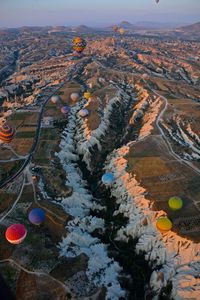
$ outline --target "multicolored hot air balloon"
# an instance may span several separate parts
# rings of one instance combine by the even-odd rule
[[[114,179],[114,175],[111,173],[106,173],[102,176],[102,180],[103,184],[107,185],[111,185],[113,183]]]
[[[114,32],[117,32],[118,31],[118,27],[119,26],[115,25],[113,27]]]
[[[14,224],[9,227],[8,227],[6,231],[5,236],[8,242],[10,242],[12,244],[20,244],[25,238],[27,234],[27,231],[24,225],[20,224]]]
[[[10,126],[6,123],[5,123],[1,125],[0,126],[0,141],[4,143],[10,143],[12,140],[14,136],[15,132],[15,130]]]
[[[31,210],[28,216],[29,221],[33,224],[35,225],[39,225],[44,222],[45,218],[45,211],[43,209],[39,208],[35,208]]]
[[[66,116],[70,113],[70,109],[71,110],[69,106],[65,105],[66,106],[61,107],[61,112]]]
[[[81,54],[84,50],[85,49],[87,44],[86,42],[83,38],[79,37],[75,37],[73,40],[73,49],[76,53]]]
[[[84,93],[83,96],[86,100],[89,100],[91,96],[91,93],[87,91],[87,92]]]
[[[73,102],[74,100],[74,102],[78,101],[80,96],[79,95],[78,93],[72,93],[70,97]]]

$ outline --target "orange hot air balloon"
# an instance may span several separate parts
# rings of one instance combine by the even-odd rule
[[[173,227],[171,220],[169,218],[165,217],[161,217],[157,220],[156,224],[157,228],[162,232],[166,232],[172,229],[172,225]]]
[[[10,126],[6,123],[4,123],[4,124],[0,126],[0,140],[4,143],[10,143],[12,140],[14,136],[15,132],[15,130]]]
[[[76,53],[81,54],[84,50],[85,49],[87,44],[86,42],[83,38],[79,37],[75,37],[73,40],[73,49]]]

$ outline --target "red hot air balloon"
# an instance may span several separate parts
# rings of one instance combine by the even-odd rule
[[[6,123],[4,123],[4,124],[0,126],[0,140],[4,143],[10,143],[12,140],[14,136],[15,132],[15,130],[10,126]]]
[[[113,28],[114,32],[117,32],[118,30],[118,26],[116,25],[115,24]]]
[[[5,234],[7,241],[11,243],[12,244],[20,244],[25,238],[27,234],[27,231],[24,225],[20,224],[14,224],[7,228],[7,229]]]

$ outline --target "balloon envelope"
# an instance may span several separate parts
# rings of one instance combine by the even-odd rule
[[[0,140],[5,143],[10,143],[12,140],[14,136],[15,132],[15,130],[10,126],[6,123],[5,123],[1,125],[0,128]]]
[[[27,234],[27,231],[24,225],[20,224],[14,224],[7,228],[7,229],[5,234],[7,241],[11,243],[12,244],[20,244],[25,238]]]
[[[168,204],[171,209],[175,211],[181,209],[183,205],[183,202],[181,198],[177,197],[172,197],[168,200]]]
[[[102,180],[103,184],[108,185],[112,184],[114,180],[114,175],[111,173],[106,173],[102,176]]]
[[[78,53],[79,53],[79,54],[83,52],[86,47],[87,43],[86,42],[83,38],[79,37],[75,37],[73,40],[73,50]]]
[[[64,106],[61,108],[61,112],[66,115],[68,115],[70,111],[71,110],[69,106]]]
[[[31,210],[28,216],[29,221],[33,224],[36,225],[40,225],[43,221],[44,223],[45,217],[45,211],[43,209],[39,208],[35,208]]]
[[[90,96],[91,98],[91,93],[89,92],[85,92],[83,96],[85,99],[89,100]]]
[[[119,31],[122,36],[125,32],[126,31],[122,28],[120,28]]]
[[[113,28],[114,32],[117,32],[118,30],[118,26],[116,25],[115,24]]]
[[[79,94],[77,93],[72,93],[71,96],[70,96],[72,101],[78,101],[79,97]]]
[[[85,117],[89,115],[89,111],[86,109],[81,109],[79,112],[79,116],[81,117]]]
[[[57,103],[60,101],[60,97],[57,95],[55,95],[51,97],[51,99],[52,103],[56,104]]]
[[[171,230],[172,226],[172,223],[169,218],[165,217],[161,217],[157,220],[156,224],[157,228],[162,231],[167,231]]]

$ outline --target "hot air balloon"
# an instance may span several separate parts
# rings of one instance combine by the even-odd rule
[[[73,40],[73,49],[76,53],[81,54],[84,50],[85,49],[87,44],[86,42],[83,38],[79,37],[75,37]]]
[[[126,31],[122,28],[121,29],[120,27],[119,32],[122,36],[125,32]]]
[[[70,109],[71,110],[69,106],[65,105],[66,106],[61,107],[61,112],[66,116],[70,113]]]
[[[111,185],[113,183],[114,179],[114,175],[111,173],[106,173],[102,176],[102,180],[103,184],[107,185]]]
[[[28,216],[29,221],[33,224],[35,225],[39,225],[44,222],[45,218],[45,211],[43,209],[39,208],[35,208],[31,210]]]
[[[181,198],[177,197],[171,197],[168,202],[169,207],[173,210],[176,211],[176,210],[180,210],[182,208],[183,204],[183,202]]]
[[[5,123],[1,125],[0,126],[0,140],[4,143],[10,143],[12,140],[14,136],[15,132],[15,130],[10,126],[6,123]]]
[[[60,97],[57,95],[55,95],[51,97],[51,102],[55,104],[59,102],[60,101]]]
[[[88,116],[89,115],[89,111],[86,109],[81,109],[79,112],[79,116],[83,118]]]
[[[80,96],[79,95],[78,93],[72,93],[70,97],[73,102],[74,100],[74,102],[78,101]]]
[[[24,225],[20,224],[14,224],[7,228],[7,229],[5,234],[7,241],[11,243],[12,244],[20,244],[25,238],[27,234],[27,231]]]
[[[164,232],[167,231],[171,230],[172,226],[172,223],[169,218],[165,217],[161,217],[157,220],[156,225],[159,230]]]
[[[83,97],[87,100],[89,100],[91,96],[91,93],[87,91],[87,92],[84,93]]]
[[[118,31],[118,27],[119,26],[115,25],[113,27],[114,32],[117,32]]]

